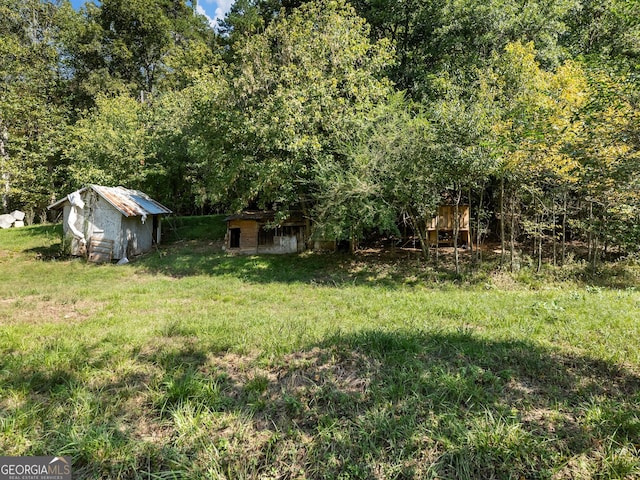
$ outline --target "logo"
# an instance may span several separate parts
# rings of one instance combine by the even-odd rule
[[[71,461],[70,457],[0,457],[0,480],[71,480]]]

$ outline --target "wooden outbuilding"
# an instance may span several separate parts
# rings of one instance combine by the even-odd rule
[[[109,187],[97,185],[90,185],[68,195],[48,207],[50,210],[63,210],[63,230],[65,237],[70,239],[70,251],[72,255],[86,256],[93,261],[109,261],[135,256],[151,250],[153,244],[160,243],[161,237],[161,215],[173,213],[169,209],[142,192],[121,187]]]
[[[429,243],[432,245],[444,244],[449,245],[453,245],[453,241],[455,224],[455,205],[444,205],[439,207],[438,211],[438,215],[432,218],[427,228]],[[464,245],[471,246],[470,215],[469,205],[458,205],[459,230],[458,245]]]
[[[225,219],[227,223],[227,232],[225,238],[225,248],[227,252],[239,254],[276,254],[299,253],[305,251],[308,238],[308,222],[300,215],[292,215],[284,221],[276,223],[274,212],[266,211],[247,211],[229,216]]]

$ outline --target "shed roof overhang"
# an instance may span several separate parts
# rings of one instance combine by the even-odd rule
[[[275,222],[275,212],[271,211],[245,211],[240,213],[230,215],[223,219],[227,222],[235,220],[252,220],[261,223],[271,223]],[[301,226],[306,225],[306,219],[299,213],[294,213],[277,224],[280,226]]]
[[[90,189],[94,191],[103,198],[126,217],[141,216],[145,217],[149,215],[168,214],[172,213],[172,211],[158,202],[154,200],[143,192],[135,190],[131,190],[120,186],[116,187],[109,187],[92,184],[77,191],[78,194],[82,194]],[[55,210],[63,208],[69,201],[69,197],[67,196],[46,207],[51,210]]]

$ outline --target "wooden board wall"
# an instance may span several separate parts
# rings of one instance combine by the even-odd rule
[[[226,246],[230,251],[244,253],[256,253],[258,245],[258,234],[259,224],[253,220],[246,220],[239,219],[235,220],[229,220],[228,225],[228,230],[235,228],[240,228],[240,247],[232,249],[230,247],[230,234],[227,235]]]
[[[427,230],[453,230],[454,228],[455,206],[451,205],[446,205],[444,206],[440,206],[438,210],[438,216],[432,218]],[[469,205],[461,205],[458,207],[459,219],[459,230],[469,230]]]
[[[440,243],[453,244],[453,238],[452,236],[455,224],[455,206],[451,205],[439,206],[438,212],[438,216],[432,218],[430,223],[427,227],[429,243],[435,245]],[[470,228],[470,211],[468,205],[458,205],[459,231],[459,241],[461,245],[471,245],[472,243]],[[442,238],[437,238],[438,231],[442,233],[449,234],[447,239],[443,241]]]

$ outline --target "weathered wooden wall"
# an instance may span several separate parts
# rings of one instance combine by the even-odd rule
[[[135,256],[151,250],[152,246],[153,232],[153,216],[147,217],[145,223],[143,224],[139,215],[134,217],[122,217],[122,230],[120,234],[120,249],[119,255],[113,258],[120,258],[131,255]]]
[[[228,220],[227,230],[226,245],[228,251],[238,253],[258,253],[258,233],[259,225],[256,221],[252,220],[235,219],[235,220]],[[240,248],[231,248],[230,243],[231,239],[229,230],[233,228],[240,228]]]
[[[451,205],[445,205],[439,207],[437,216],[433,217],[427,228],[430,243],[434,246],[437,242],[437,233],[452,235],[455,227],[455,206]],[[471,244],[470,225],[470,210],[468,205],[458,205],[459,232],[459,244]],[[452,240],[444,243],[454,243]]]
[[[436,230],[437,227],[440,230],[454,230],[455,206],[451,205],[439,206],[437,217],[432,217],[428,230]],[[469,230],[469,216],[470,214],[468,205],[461,205],[458,207],[459,213],[459,228]]]
[[[259,235],[260,229],[264,227],[260,222],[250,219],[232,219],[227,221],[227,234],[225,240],[226,249],[231,253],[246,254],[278,254],[299,253],[305,250],[306,246],[306,239],[304,231],[304,226],[294,225],[294,232],[291,234],[274,235],[271,243],[259,245]],[[231,229],[240,229],[240,237],[239,248],[231,248]]]

